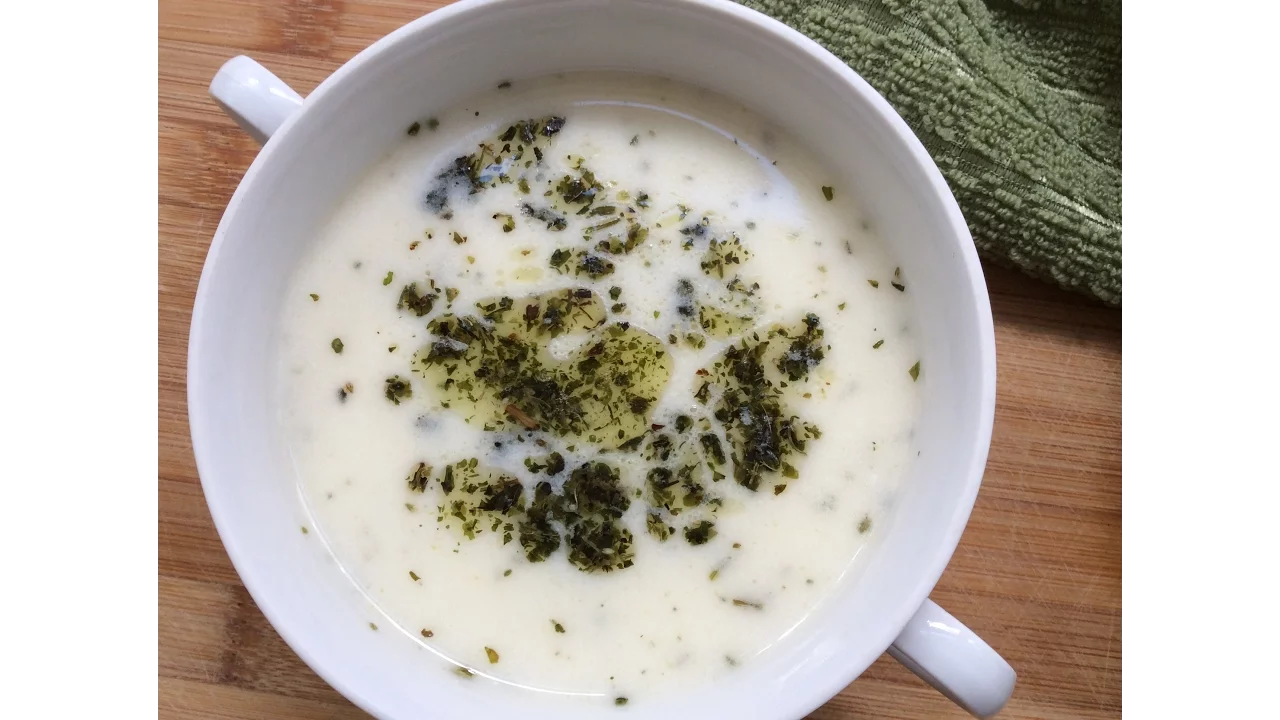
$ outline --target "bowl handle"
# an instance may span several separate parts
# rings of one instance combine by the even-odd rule
[[[952,701],[976,717],[988,718],[999,712],[1010,698],[1016,681],[1016,674],[1012,667],[983,640],[935,603],[927,598],[888,650],[889,654]]]
[[[210,84],[209,91],[216,104],[246,132],[261,144],[265,144],[270,137],[303,103],[303,98],[275,75],[260,64],[246,56],[238,56],[226,62],[219,70]]]

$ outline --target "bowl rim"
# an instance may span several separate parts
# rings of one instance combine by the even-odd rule
[[[868,657],[851,655],[840,659],[840,671],[828,674],[827,682],[814,686],[812,692],[786,700],[774,709],[804,716],[827,702],[861,674],[889,646],[932,591],[953,556],[976,501],[991,442],[995,403],[996,355],[994,327],[985,278],[968,226],[946,181],[922,143],[885,99],[851,68],[812,39],[769,16],[729,0],[645,0],[650,7],[692,8],[719,16],[720,21],[741,23],[803,54],[807,60],[833,73],[876,114],[876,120],[887,125],[929,184],[929,190],[942,209],[961,260],[977,326],[976,346],[981,368],[976,414],[976,443],[969,469],[965,469],[963,493],[951,516],[945,539],[927,561],[914,570],[913,604],[905,604],[874,633],[876,651]],[[269,164],[281,144],[274,139],[288,134],[295,122],[371,61],[416,38],[500,5],[533,4],[540,0],[460,0],[412,20],[372,43],[323,80],[261,149],[241,179],[212,238],[201,273],[191,318],[187,360],[187,406],[193,453],[205,499],[217,533],[243,585],[276,632],[307,666],[347,699],[374,717],[390,718],[378,698],[369,697],[347,682],[343,668],[320,659],[310,649],[305,633],[298,632],[248,568],[247,551],[236,543],[230,516],[216,481],[207,481],[200,458],[209,454],[202,439],[206,434],[200,370],[206,362],[201,344],[208,294],[205,290],[231,225],[245,196],[251,192],[262,166]]]

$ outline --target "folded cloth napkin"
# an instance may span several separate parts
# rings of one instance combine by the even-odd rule
[[[739,0],[811,37],[849,65],[889,101],[929,150],[958,200],[981,255],[1007,265],[1118,307],[1121,301],[1121,0]]]

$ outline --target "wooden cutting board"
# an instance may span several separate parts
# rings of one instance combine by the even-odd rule
[[[159,7],[159,706],[161,718],[366,718],[308,669],[272,630],[245,591],[220,544],[202,496],[191,452],[185,404],[185,366],[188,326],[200,269],[221,214],[258,147],[209,101],[206,86],[223,60],[237,54],[251,54],[304,95],[345,61],[379,37],[445,2],[386,0],[162,0]],[[932,597],[993,644],[1017,669],[1020,683],[1002,718],[1119,718],[1121,691],[1121,314],[1004,270],[988,267],[999,354],[999,388],[993,445],[983,487],[966,534]],[[962,712],[886,656],[811,718],[965,718]]]

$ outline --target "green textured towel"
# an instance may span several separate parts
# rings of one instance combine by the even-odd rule
[[[1119,307],[1121,299],[1121,2],[1110,0],[738,0],[805,33],[852,67],[891,103],[927,147],[956,196],[982,255]]]

